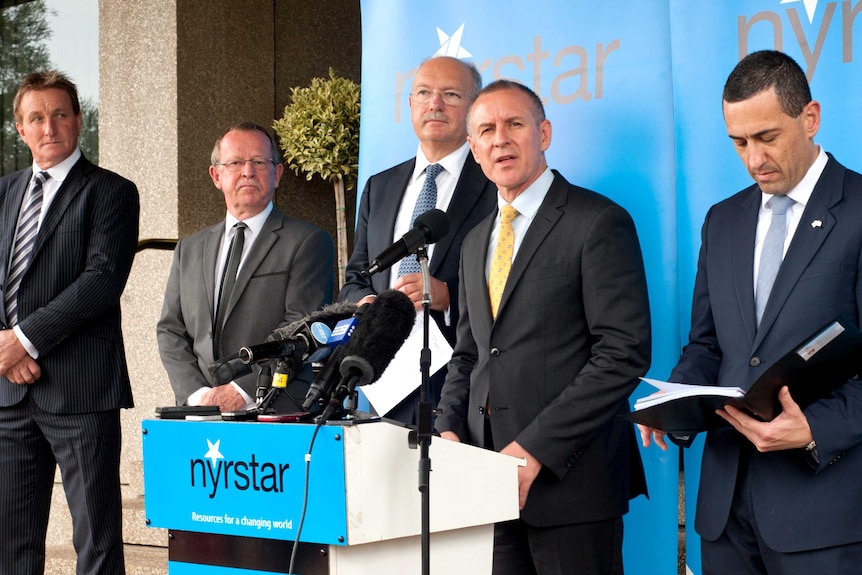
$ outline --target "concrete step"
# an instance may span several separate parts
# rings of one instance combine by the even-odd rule
[[[126,544],[124,548],[126,575],[167,575],[168,548]],[[68,575],[75,572],[76,554],[71,544],[49,546],[46,550],[46,560],[45,575]]]

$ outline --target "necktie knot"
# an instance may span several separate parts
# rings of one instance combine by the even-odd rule
[[[507,225],[512,223],[512,222],[519,213],[512,205],[506,204],[501,210],[501,225]]]
[[[770,209],[773,215],[784,215],[794,202],[794,200],[785,195],[775,195],[768,200],[766,204]]]
[[[41,187],[51,176],[47,171],[43,171],[36,174],[34,178],[34,187],[37,186]]]
[[[436,164],[430,164],[426,169],[426,179],[431,178],[429,179],[435,180],[436,178],[441,172],[443,168],[440,164],[434,163]]]

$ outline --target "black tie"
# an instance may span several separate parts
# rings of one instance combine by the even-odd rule
[[[238,222],[234,227],[235,232],[230,244],[228,255],[222,276],[216,315],[213,330],[213,350],[215,359],[221,358],[223,354],[222,344],[224,319],[235,284],[237,272],[241,261],[244,243],[244,233],[247,226],[242,222]]]

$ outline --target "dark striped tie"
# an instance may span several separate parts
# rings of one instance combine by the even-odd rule
[[[7,323],[11,326],[18,324],[18,303],[17,293],[24,274],[29,266],[31,254],[38,234],[39,222],[43,201],[43,185],[50,175],[44,171],[35,175],[28,194],[23,203],[16,232],[15,241],[7,277],[4,300],[6,312]]]
[[[244,233],[247,225],[239,221],[234,227],[235,232],[230,244],[228,255],[222,277],[216,316],[213,331],[213,342],[214,358],[219,360],[223,355],[223,327],[227,310],[235,284],[238,269],[241,261],[244,243]]]

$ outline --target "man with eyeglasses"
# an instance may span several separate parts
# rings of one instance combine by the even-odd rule
[[[283,173],[276,146],[268,132],[257,124],[245,122],[231,126],[217,139],[212,152],[209,172],[214,184],[224,195],[227,211],[224,221],[184,238],[177,244],[157,331],[160,354],[179,405],[217,405],[222,412],[243,410],[254,406],[257,376],[252,372],[226,384],[214,380],[208,369],[215,360],[236,354],[242,346],[263,342],[272,331],[332,301],[334,244],[329,233],[310,224],[283,215],[273,204],[274,192]],[[283,393],[274,407],[281,412],[297,411],[297,406]],[[290,391],[292,396],[303,398],[306,390]]]
[[[485,176],[469,152],[466,122],[467,109],[483,86],[481,77],[475,66],[451,57],[433,57],[420,65],[415,74],[409,99],[413,129],[420,142],[416,157],[371,177],[362,193],[354,240],[354,250],[346,270],[346,281],[339,295],[341,301],[364,301],[389,288],[400,290],[411,298],[417,310],[421,309],[422,280],[413,256],[385,271],[368,278],[360,273],[368,267],[370,260],[412,228],[413,218],[426,209],[437,208],[446,212],[450,220],[450,230],[447,236],[429,247],[429,270],[431,277],[431,315],[445,338],[454,346],[458,314],[458,268],[462,241],[468,232],[495,208],[496,188]],[[418,388],[385,415],[409,424],[415,423]],[[431,377],[432,404],[436,404],[445,375],[445,367]],[[435,193],[428,194],[431,181]]]

